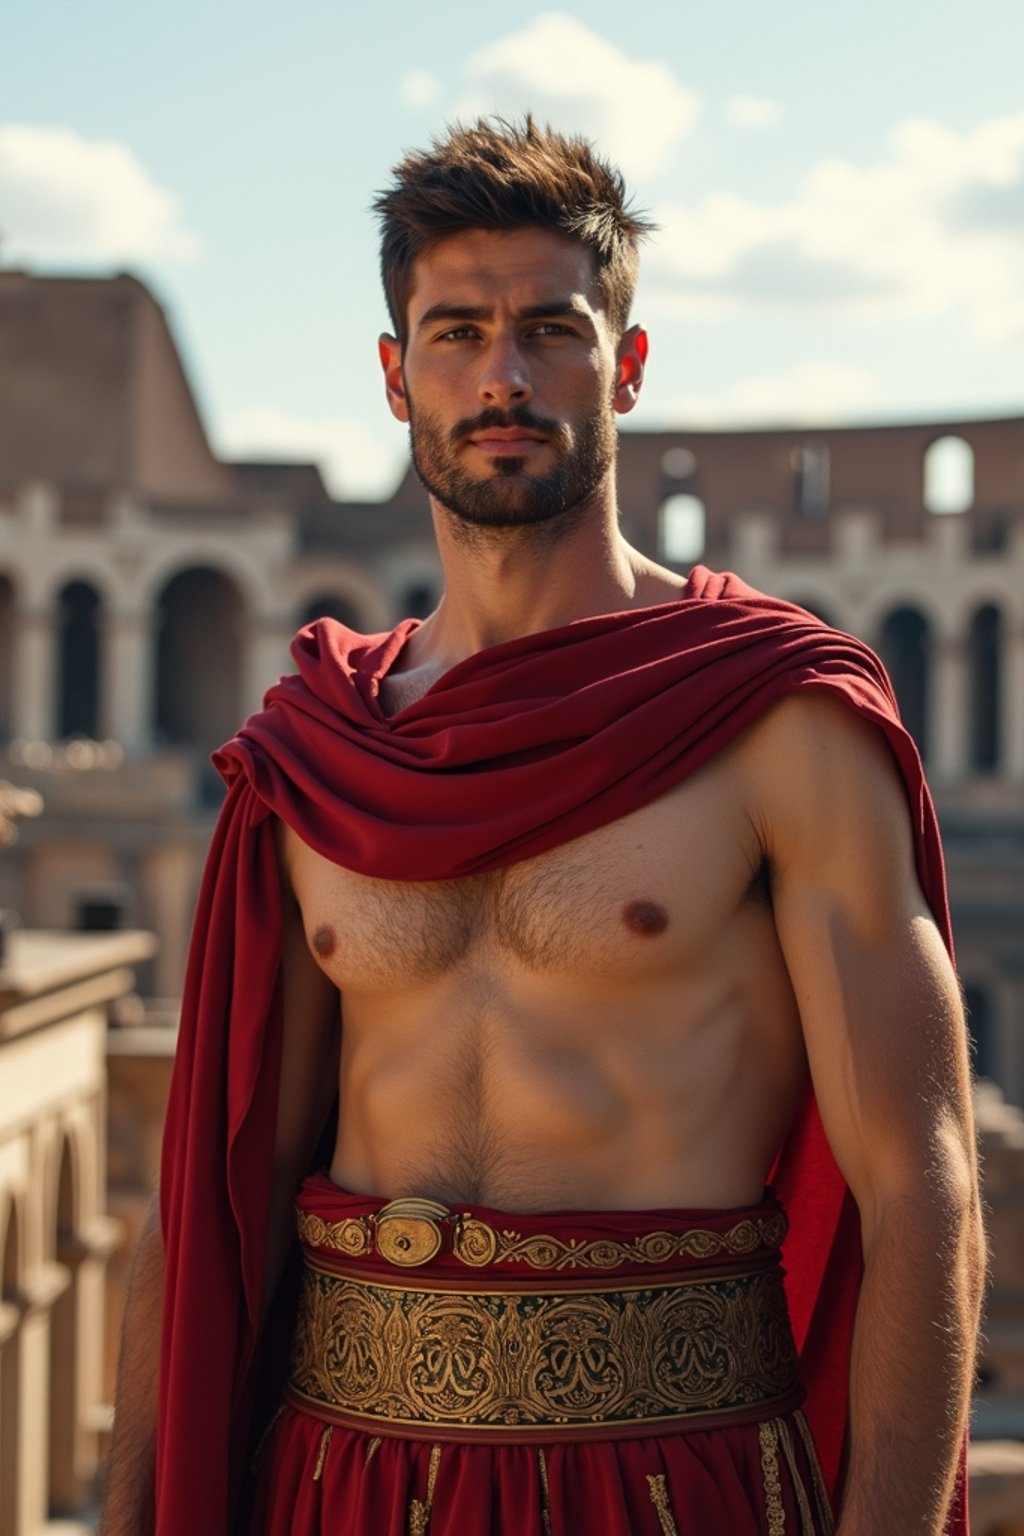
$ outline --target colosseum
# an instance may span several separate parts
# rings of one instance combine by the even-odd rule
[[[0,909],[16,910],[25,929],[101,938],[107,949],[54,951],[52,973],[78,1008],[88,972],[94,996],[150,1034],[174,1020],[199,873],[221,793],[208,756],[289,665],[288,642],[299,625],[327,613],[371,632],[434,606],[441,581],[423,491],[409,472],[388,501],[368,504],[332,500],[315,463],[225,462],[214,455],[163,308],[137,278],[47,277],[5,270],[0,273],[0,779],[44,803],[0,857]],[[945,836],[954,923],[978,1070],[1012,1105],[1024,1102],[1024,468],[1024,417],[832,428],[623,433],[619,488],[624,530],[634,544],[680,570],[699,559],[810,609],[879,650],[927,766]],[[20,1467],[18,1492],[0,1497],[18,1532],[61,1504],[52,1468],[72,1465],[52,1436],[49,1453],[15,1440],[10,1340],[29,1313],[19,1233],[34,1242],[52,1278],[86,1248],[101,1268],[116,1239],[99,1227],[104,1157],[95,1148],[80,1193],[91,1215],[75,1215],[76,1180],[60,1146],[73,1144],[71,1111],[58,1106],[50,1131],[0,1120],[0,1249],[5,1284],[0,1319],[0,1463]],[[1020,1435],[1024,1424],[1024,1342],[1019,1243],[1002,1248],[1013,1372],[1005,1379],[1009,1418],[992,1420],[988,1433]],[[139,1086],[146,1072],[110,1045],[110,1102],[126,1126],[144,1100],[158,1123],[161,1090]],[[122,1157],[118,1216],[133,1230],[155,1165],[148,1121],[140,1152]],[[1019,1218],[1024,1122],[1009,1116],[1006,1191],[1008,1231]],[[99,1138],[103,1085],[92,1070],[79,1119]],[[0,978],[0,1045],[14,1060],[3,1022],[30,1006]],[[27,1213],[39,1191],[38,1233]]]

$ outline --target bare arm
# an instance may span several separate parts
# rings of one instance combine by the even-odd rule
[[[105,1475],[101,1536],[149,1536],[154,1527],[155,1430],[160,1329],[164,1269],[158,1198],[154,1196],[136,1250],[128,1286],[119,1357],[112,1442]]]
[[[815,698],[790,700],[771,715],[759,735],[759,829],[773,865],[776,922],[801,1014],[810,1067],[829,1142],[859,1207],[866,1264],[851,1359],[850,1458],[837,1536],[940,1536],[948,1506],[969,1405],[985,1266],[965,1032],[957,982],[917,881],[905,794],[882,736],[837,701]]]

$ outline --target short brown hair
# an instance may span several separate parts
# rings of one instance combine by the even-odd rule
[[[589,141],[537,126],[529,115],[521,122],[486,117],[467,127],[456,123],[426,151],[412,151],[393,169],[394,183],[375,198],[373,206],[381,221],[380,273],[395,334],[404,341],[415,259],[451,235],[474,229],[508,231],[536,226],[562,234],[585,245],[593,253],[596,275],[612,326],[620,333],[627,327],[638,272],[640,239],[655,226],[627,205],[622,173],[598,156]]]

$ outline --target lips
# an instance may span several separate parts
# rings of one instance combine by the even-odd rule
[[[473,445],[487,454],[517,454],[527,452],[543,444],[545,439],[535,434],[523,432],[522,429],[488,429],[483,435],[469,439]]]

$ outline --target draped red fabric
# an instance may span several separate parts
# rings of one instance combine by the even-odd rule
[[[640,808],[682,780],[724,748],[785,694],[813,688],[841,698],[883,731],[904,780],[922,885],[947,945],[951,943],[938,829],[916,749],[899,722],[893,694],[880,663],[864,645],[789,604],[763,596],[734,576],[696,567],[678,601],[591,618],[488,648],[453,667],[415,703],[387,719],[378,704],[378,687],[416,622],[407,620],[388,635],[360,636],[327,619],[300,631],[292,650],[298,671],[270,688],[264,707],[214,759],[230,787],[210,852],[196,916],[164,1142],[161,1192],[166,1268],[157,1453],[157,1536],[191,1536],[198,1526],[213,1533],[229,1531],[248,1448],[255,1380],[280,1049],[280,906],[271,817],[277,815],[322,856],[368,876],[409,881],[451,879],[529,858]],[[836,1488],[845,1429],[849,1340],[860,1270],[857,1216],[808,1095],[777,1165],[774,1183],[791,1216],[785,1256],[791,1312],[808,1393],[807,1410],[829,1484]],[[963,1496],[948,1530],[966,1533]]]

